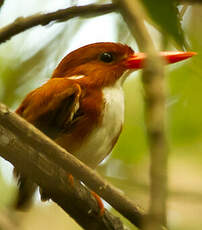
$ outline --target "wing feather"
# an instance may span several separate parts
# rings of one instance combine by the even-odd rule
[[[15,112],[33,124],[43,132],[51,138],[55,138],[64,128],[69,126],[79,108],[79,100],[81,93],[81,89],[79,85],[67,79],[59,78],[53,78],[55,79],[50,79],[47,83],[33,91],[29,94],[27,96],[20,106]]]

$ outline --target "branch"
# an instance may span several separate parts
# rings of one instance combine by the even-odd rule
[[[141,227],[142,220],[144,216],[142,212],[128,199],[117,189],[102,179],[95,171],[88,167],[66,151],[25,120],[14,113],[9,112],[5,105],[0,104],[0,155],[4,158],[9,161],[21,172],[28,176],[50,195],[51,199],[57,203],[67,212],[83,226],[85,226],[91,222],[93,226],[102,220],[109,219],[111,215],[107,211],[102,219],[94,214],[98,212],[96,200],[92,204],[92,197],[87,203],[86,199],[91,197],[87,189],[82,186],[67,186],[67,173],[70,173],[107,201],[107,202],[135,225]],[[102,226],[102,229],[111,229]],[[95,227],[92,229],[101,229]],[[91,229],[88,225],[87,229]]]
[[[40,13],[26,17],[27,18],[21,17],[17,18],[14,22],[0,29],[0,44],[5,42],[10,39],[14,36],[31,28],[36,26],[41,25],[43,26],[48,24],[53,21],[57,22],[61,22],[66,21],[72,18],[81,16],[86,17],[92,17],[102,15],[113,12],[119,9],[117,7],[115,4],[105,4],[101,5],[95,4],[88,4],[90,5],[82,6],[75,6],[64,9],[49,13],[44,14],[40,14]],[[176,1],[180,4],[183,3],[188,3],[192,4],[197,3],[202,3],[202,0],[180,0]],[[1,0],[0,7],[3,5],[4,1],[5,0]]]
[[[145,229],[156,230],[162,229],[162,226],[166,224],[166,199],[167,177],[167,144],[165,136],[165,126],[164,122],[165,116],[165,97],[164,76],[163,63],[156,51],[150,36],[145,26],[143,11],[137,1],[125,0],[116,0],[119,4],[124,19],[127,23],[140,49],[141,50],[147,52],[147,62],[145,63],[145,67],[143,71],[142,79],[145,92],[145,109],[146,125],[149,143],[151,159],[150,172],[151,187],[150,188],[150,203],[148,223],[146,224]]]
[[[14,22],[0,29],[0,44],[10,39],[11,37],[20,33],[35,26],[41,25],[43,26],[48,24],[53,21],[58,22],[63,22],[75,17],[92,17],[106,14],[115,11],[117,8],[115,4],[105,4],[101,5],[95,4],[88,4],[90,5],[80,6],[75,6],[49,13],[43,14],[39,13],[31,16],[25,17],[26,18],[22,17],[17,18]]]
[[[0,0],[0,9],[2,7],[5,1],[6,0]]]

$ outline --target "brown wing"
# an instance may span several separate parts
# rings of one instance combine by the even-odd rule
[[[76,84],[69,80],[61,78],[55,78],[49,80],[46,84],[28,94],[27,96],[20,106],[15,112],[20,115],[33,124],[43,132],[51,138],[55,138],[62,130],[69,126],[79,108],[79,99],[81,92],[80,85]]]
[[[78,84],[74,84],[70,81],[66,79],[60,78],[56,78],[50,80],[45,84],[39,88],[29,93],[20,106],[15,112],[37,127],[48,136],[53,139],[59,135],[63,129],[67,129],[73,121],[76,113],[79,108],[79,99],[81,92],[80,86]],[[15,206],[16,209],[26,209],[30,204],[35,190],[37,186],[34,182],[20,173],[17,172],[18,177],[19,191],[16,201]],[[47,193],[43,193],[42,195]]]

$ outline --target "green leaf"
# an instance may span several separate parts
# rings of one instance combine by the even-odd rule
[[[176,43],[182,47],[183,45],[184,47],[184,35],[181,27],[180,20],[176,3],[174,0],[142,0],[142,2],[147,10],[149,15],[154,22],[159,26],[161,31],[166,34],[171,36],[176,42]]]

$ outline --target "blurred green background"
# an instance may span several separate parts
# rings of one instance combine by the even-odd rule
[[[169,163],[168,178],[169,182],[168,201],[168,222],[171,230],[200,230],[202,225],[201,215],[202,211],[202,92],[202,32],[201,28],[202,16],[202,5],[197,4],[187,7],[183,16],[179,19],[169,4],[174,1],[165,0],[165,5],[156,5],[155,9],[145,0],[143,2],[147,10],[147,26],[158,50],[162,48],[160,44],[163,40],[163,48],[173,50],[183,44],[184,38],[190,49],[199,53],[196,57],[178,64],[166,67],[167,99],[166,108],[167,136],[169,144]],[[76,18],[64,23],[52,23],[45,27],[37,27],[16,36],[0,46],[0,101],[8,105],[14,111],[26,94],[31,90],[44,83],[50,76],[52,72],[63,56],[72,50],[86,44],[101,41],[112,41],[126,43],[137,50],[136,45],[120,15],[113,13],[108,15],[91,18]],[[100,165],[97,170],[105,177],[143,208],[147,210],[148,204],[149,178],[148,174],[149,164],[149,158],[144,119],[144,94],[141,82],[140,71],[132,75],[125,83],[124,87],[126,98],[126,108],[124,129],[118,142],[111,156]],[[16,192],[16,184],[12,177],[12,166],[1,158],[0,163],[0,229],[8,229],[4,215],[11,217],[15,224],[10,229],[35,230],[46,229],[67,229],[76,230],[81,228],[64,213],[61,209],[51,202],[41,204],[37,194],[35,204],[29,212],[25,213],[10,214],[8,208],[14,200]],[[29,0],[31,1],[21,0],[16,1],[6,0],[0,11],[0,23],[1,27],[13,21],[16,17],[29,15],[40,11],[45,12],[52,11],[72,5],[83,5],[95,2],[103,3],[109,1],[91,1],[87,0],[77,1],[60,0],[56,1],[52,0]],[[130,229],[135,229],[125,220]],[[180,11],[182,7],[173,9]],[[181,35],[183,29],[185,36]],[[157,1],[152,0],[153,4]]]

